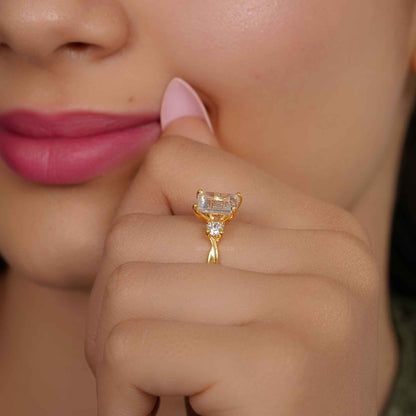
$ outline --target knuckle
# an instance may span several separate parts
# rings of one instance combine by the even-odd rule
[[[362,309],[361,300],[357,297],[347,288],[339,284],[331,288],[331,294],[326,303],[325,320],[320,327],[324,327],[323,335],[319,340],[320,346],[325,346],[331,351],[348,348],[354,340],[356,335],[359,330],[362,320],[365,316]]]
[[[349,283],[351,287],[362,299],[371,298],[377,294],[379,282],[379,266],[372,250],[364,241],[352,234],[346,231],[328,231],[332,234],[331,243],[335,251],[342,257],[343,266],[350,277]]]
[[[127,298],[130,288],[130,280],[137,275],[137,271],[133,263],[122,263],[115,268],[111,274],[106,285],[105,289],[104,298],[104,302],[105,306],[111,309],[115,305],[122,304],[123,300]]]
[[[125,215],[117,219],[112,225],[106,237],[105,242],[104,249],[104,253],[106,257],[111,256],[119,251],[125,239],[127,228],[129,226],[128,222],[129,222]]]
[[[356,295],[352,290],[345,285],[332,279],[328,279],[325,285],[327,290],[322,291],[323,297],[321,300],[321,309],[318,315],[312,318],[316,320],[310,327],[310,331],[308,334],[308,342],[314,349],[326,353],[328,357],[332,354],[344,354],[350,352],[357,347],[357,337],[362,338],[369,327],[370,322],[376,310],[377,303],[373,301],[370,306],[368,302],[364,302],[361,296]],[[312,305],[316,308],[316,304]]]
[[[339,229],[347,233],[349,233],[364,243],[372,250],[372,245],[371,240],[367,231],[362,225],[357,218],[349,211],[338,206],[333,205],[333,215],[334,221]]]
[[[131,262],[123,263],[117,266],[110,275],[107,282],[104,290],[103,307],[112,311],[116,311],[120,312],[129,307],[134,293],[134,300],[136,305],[142,305],[142,298],[146,298],[154,287],[154,275],[152,265],[154,264],[148,262],[132,261]],[[140,279],[140,284],[137,283]]]
[[[129,358],[130,344],[132,339],[133,333],[137,328],[136,321],[132,319],[120,322],[113,327],[109,333],[104,344],[103,361],[105,365],[113,369],[117,369],[117,371],[121,371],[126,368],[128,368],[129,362]]]

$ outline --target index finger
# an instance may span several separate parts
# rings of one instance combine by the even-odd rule
[[[114,224],[121,216],[132,214],[175,215],[193,215],[192,206],[196,201],[196,192],[200,187],[205,191],[232,193],[238,192],[242,194],[243,200],[235,219],[258,225],[279,228],[320,229],[328,229],[346,232],[369,244],[369,240],[365,231],[352,214],[335,205],[312,197],[280,181],[260,168],[235,155],[220,148],[201,143],[178,133],[207,128],[202,120],[186,117],[175,121],[170,124],[159,139],[149,150],[138,173],[132,182],[122,201],[114,218]]]

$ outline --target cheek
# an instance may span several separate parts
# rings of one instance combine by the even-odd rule
[[[258,165],[288,183],[318,197],[345,206],[349,205],[362,190],[385,152],[389,139],[387,134],[393,113],[389,103],[397,102],[404,54],[400,49],[406,38],[406,19],[401,6],[393,7],[392,0],[227,0],[213,3],[201,0],[165,0],[162,7],[153,15],[156,9],[148,6],[149,17],[161,24],[147,27],[155,49],[160,50],[173,74],[181,76],[199,88],[211,108],[217,132],[224,148]],[[393,34],[385,30],[390,27],[396,28]]]
[[[173,2],[164,1],[164,7],[154,18],[161,22],[159,29],[150,28],[157,31],[154,38],[159,40],[157,47],[163,49],[172,66],[182,73],[187,66],[198,80],[209,79],[225,85],[231,88],[235,86],[240,88],[257,80],[270,88],[270,82],[277,86],[293,77],[298,79],[302,74],[311,72],[319,64],[330,49],[331,39],[345,17],[345,10],[348,6],[347,0],[338,0],[334,6],[334,1],[324,0],[225,0],[215,4],[203,0],[189,1],[177,0]]]

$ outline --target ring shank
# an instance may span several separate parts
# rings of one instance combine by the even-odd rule
[[[214,236],[209,236],[209,237],[211,244],[211,248],[208,254],[207,261],[207,263],[219,263],[219,255],[217,241]]]

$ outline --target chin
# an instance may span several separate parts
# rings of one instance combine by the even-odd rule
[[[8,272],[17,278],[24,278],[35,284],[56,289],[77,290],[87,291],[91,289],[100,268],[106,236],[120,198],[119,194],[125,187],[108,187],[98,186],[94,188],[51,190],[47,192],[35,192],[25,201],[17,203],[19,221],[15,220],[10,209],[1,218],[7,226],[1,236],[0,252],[9,266]]]
[[[60,241],[55,241],[43,239],[42,244],[40,244],[34,239],[18,245],[18,250],[11,250],[11,246],[7,246],[8,252],[3,252],[4,257],[9,266],[4,275],[11,274],[17,278],[23,278],[35,284],[50,288],[59,289],[89,291],[93,284],[99,268],[103,249],[97,240],[83,241],[80,239],[76,241],[64,241],[61,236]]]
[[[35,284],[52,289],[77,291],[90,292],[93,284],[93,279],[85,277],[80,276],[79,278],[72,276],[65,278],[65,276],[60,275],[59,279],[53,278],[54,277],[49,278],[44,276],[33,276],[33,274],[27,277]]]
[[[91,265],[91,270],[86,270],[85,266],[82,268],[75,264],[61,262],[60,264],[37,265],[28,263],[21,265],[12,266],[5,272],[6,274],[10,273],[20,278],[26,279],[34,284],[54,289],[61,289],[79,291],[90,291],[96,276],[96,271],[94,265]]]

